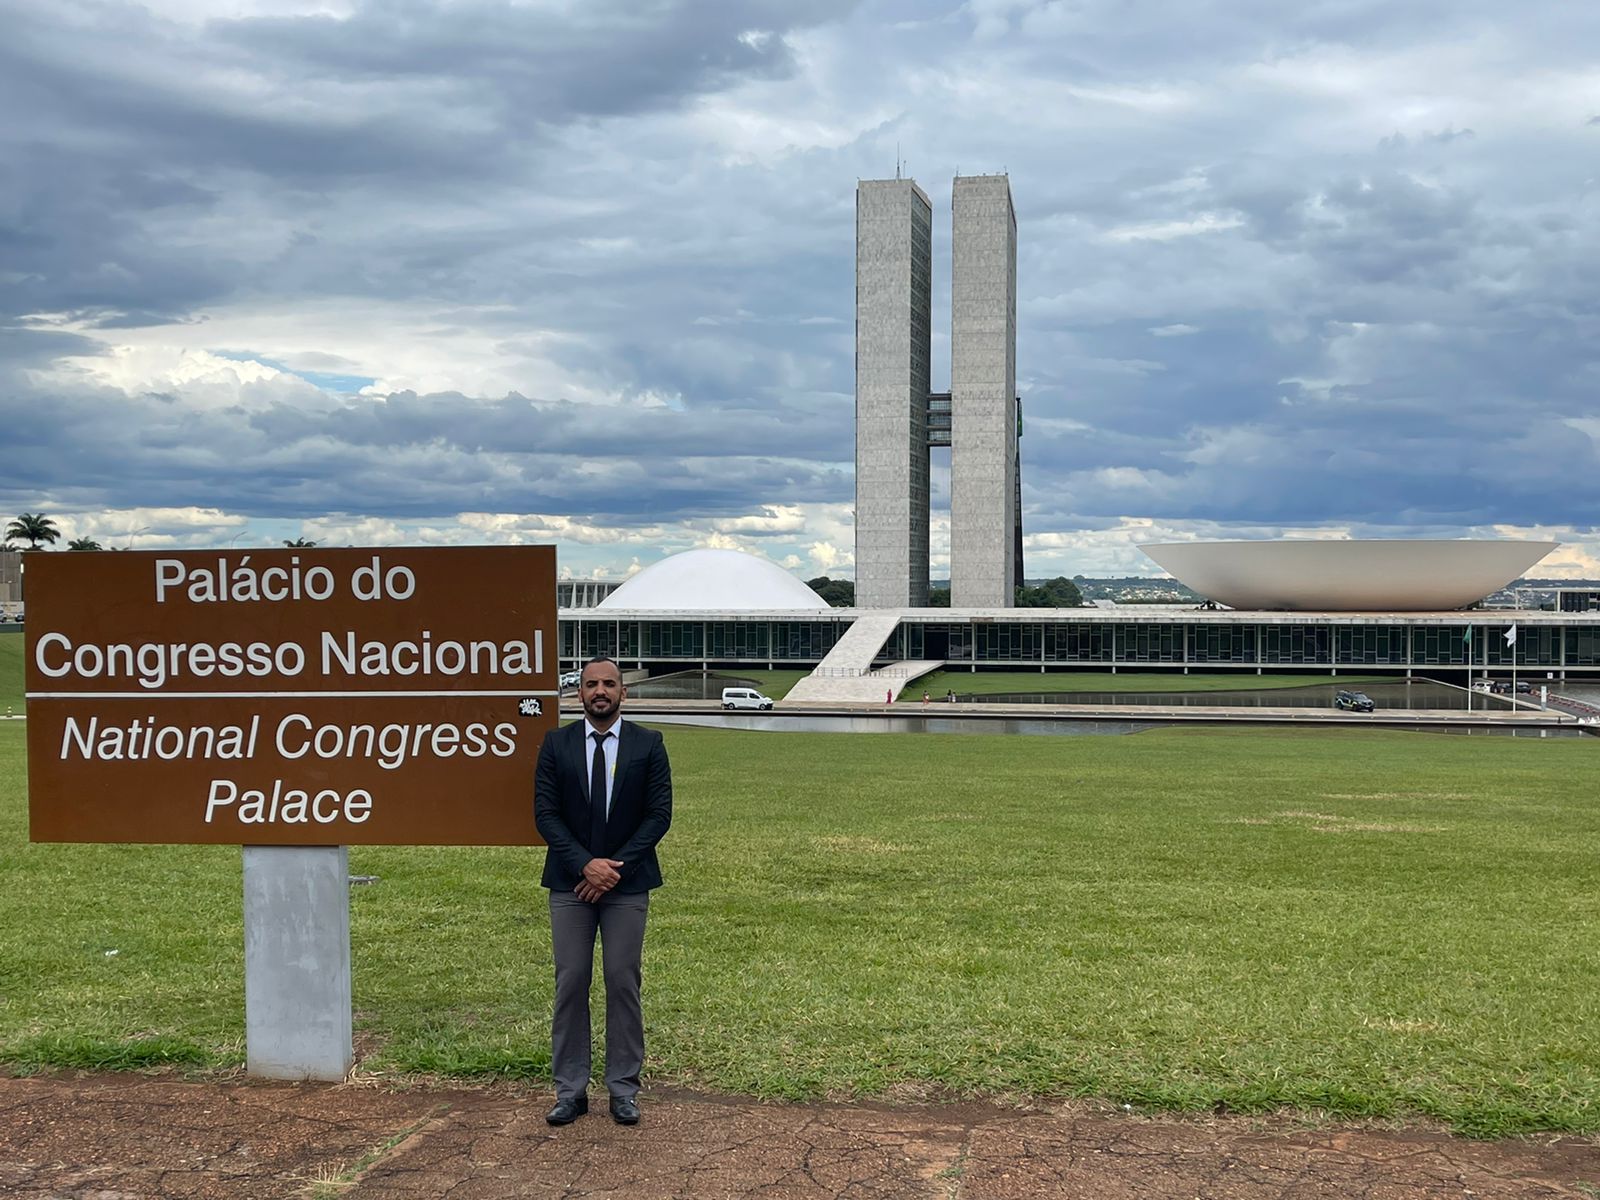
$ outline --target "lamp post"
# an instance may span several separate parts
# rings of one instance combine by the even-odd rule
[[[133,530],[127,534],[127,538],[124,549],[126,550],[131,549],[133,539],[138,535],[148,531],[152,527],[148,525]]]

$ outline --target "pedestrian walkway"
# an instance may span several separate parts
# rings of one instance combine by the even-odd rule
[[[795,684],[785,698],[785,703],[862,704],[891,702],[913,680],[943,666],[941,661],[920,661],[900,662],[874,671],[873,665],[904,614],[899,610],[872,610],[858,617],[814,670]]]

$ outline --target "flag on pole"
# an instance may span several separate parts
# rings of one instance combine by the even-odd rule
[[[1505,634],[1505,640],[1507,645],[1515,646],[1517,638],[1517,625],[1513,624],[1507,630]]]
[[[1472,640],[1472,628],[1469,624],[1465,629],[1462,640],[1464,644],[1470,647]]]

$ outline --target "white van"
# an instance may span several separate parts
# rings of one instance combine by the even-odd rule
[[[773,708],[774,701],[754,689],[746,687],[729,687],[722,690],[721,699],[723,709],[748,709],[769,710]]]

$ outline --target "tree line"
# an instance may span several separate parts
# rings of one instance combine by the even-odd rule
[[[1014,589],[1014,606],[1021,608],[1058,608],[1079,607],[1083,605],[1083,599],[1077,584],[1065,577],[1057,577],[1035,586],[1022,585]],[[807,581],[808,586],[832,607],[855,607],[855,586],[853,581],[822,576]],[[950,590],[946,588],[930,588],[928,607],[950,608]]]
[[[29,551],[39,551],[41,542],[53,546],[60,538],[61,534],[53,519],[43,513],[28,513],[24,512],[9,523],[0,542],[4,549],[12,549],[10,542],[27,540]],[[96,551],[107,549],[99,542],[87,536],[68,540],[66,547],[68,551]],[[318,544],[314,541],[301,538],[283,539],[283,546],[290,548],[313,548]]]
[[[1016,587],[1013,606],[1021,608],[1055,608],[1078,607],[1084,603],[1076,583],[1065,577],[1057,577],[1039,585]],[[53,546],[62,536],[54,521],[46,514],[24,512],[8,524],[2,540],[8,550],[12,541],[26,540],[30,551],[38,551],[41,542]],[[832,607],[855,607],[855,585],[853,581],[822,576],[807,581],[808,586]],[[96,551],[106,549],[99,541],[86,537],[69,540],[66,548],[71,551]],[[948,588],[931,588],[928,606],[950,608],[950,592]],[[303,538],[283,539],[283,546],[290,548],[314,548],[317,542]]]
[[[15,540],[25,540],[29,542],[28,550],[38,550],[41,542],[52,545],[60,539],[60,532],[53,520],[45,514],[24,512],[8,524],[2,540],[9,549],[9,543]],[[89,538],[78,538],[67,542],[68,550],[99,550],[103,548],[97,541]]]

